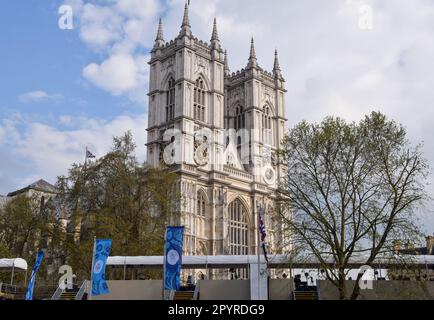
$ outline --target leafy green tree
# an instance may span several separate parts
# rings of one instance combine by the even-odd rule
[[[418,237],[417,213],[428,197],[425,188],[429,168],[420,146],[412,146],[408,141],[404,127],[386,118],[383,114],[374,112],[358,123],[348,123],[341,119],[329,117],[319,124],[300,123],[290,131],[285,140],[282,155],[287,164],[288,171],[281,184],[279,201],[283,211],[291,210],[291,220],[282,215],[285,222],[287,235],[291,237],[294,248],[319,261],[328,279],[338,288],[341,299],[356,299],[360,293],[358,282],[362,275],[358,277],[355,287],[350,290],[344,284],[349,271],[351,260],[358,259],[365,265],[372,265],[376,258],[389,255],[393,250],[393,242],[399,240],[416,242]]]
[[[41,204],[40,197],[36,194],[29,196],[23,194],[17,196],[9,201],[0,213],[0,249],[2,257],[11,258],[23,258],[28,262],[30,269],[39,249],[53,254],[60,245],[61,226],[55,216],[50,213],[47,206]],[[42,274],[46,274],[46,265],[44,265]],[[17,275],[18,278],[25,278],[21,275]],[[46,276],[44,280],[49,280]]]
[[[109,238],[113,240],[112,255],[163,255],[165,228],[168,222],[175,214],[175,209],[181,198],[179,193],[177,175],[169,172],[147,167],[137,161],[134,151],[136,147],[131,134],[127,132],[124,136],[114,138],[113,150],[96,161],[84,164],[73,164],[67,176],[59,176],[56,186],[58,194],[47,202],[41,209],[39,196],[29,197],[22,195],[10,200],[0,215],[0,252],[3,257],[20,257],[25,259],[31,267],[38,250],[45,249],[46,256],[39,272],[37,286],[56,285],[59,278],[57,271],[60,266],[66,264],[70,265],[77,277],[77,282],[85,279],[89,279],[94,238]]]
[[[174,208],[180,199],[177,175],[161,170],[146,167],[138,163],[134,153],[135,145],[131,135],[128,131],[124,136],[115,138],[112,151],[95,162],[84,165],[73,165],[68,177],[60,177],[57,186],[60,191],[60,202],[64,204],[71,219],[71,223],[68,229],[68,239],[65,243],[66,263],[71,265],[78,278],[84,279],[89,277],[92,247],[94,238],[109,238],[113,240],[112,255],[162,255],[163,251],[165,228],[169,220],[174,214]]]

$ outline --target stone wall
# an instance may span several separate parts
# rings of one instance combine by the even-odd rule
[[[362,290],[358,299],[361,300],[434,300],[434,282],[412,281],[374,281],[373,286],[373,290]],[[320,300],[339,300],[339,293],[336,287],[328,281],[319,281],[319,290]],[[356,281],[347,281],[346,286],[348,291],[353,290]]]
[[[200,290],[200,300],[250,300],[250,280],[202,280],[199,282]]]
[[[293,286],[293,280],[291,279],[270,279],[269,281],[269,285],[268,292],[269,300],[292,300],[292,293],[294,289]]]
[[[92,297],[92,300],[162,300],[162,280],[143,280],[121,281],[107,281],[109,289],[111,293],[107,295],[98,296]]]

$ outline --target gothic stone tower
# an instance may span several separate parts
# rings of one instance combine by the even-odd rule
[[[157,35],[150,62],[149,119],[147,154],[148,164],[156,167],[162,165],[177,173],[180,179],[180,189],[183,197],[178,220],[171,223],[185,225],[185,255],[214,255],[229,254],[240,255],[255,254],[258,246],[257,238],[258,224],[257,206],[262,204],[266,208],[264,217],[268,235],[269,249],[272,253],[278,251],[280,242],[278,228],[282,225],[272,218],[273,201],[278,180],[284,171],[276,156],[284,134],[285,120],[285,89],[276,51],[273,72],[267,72],[258,65],[253,38],[249,58],[246,68],[231,74],[229,70],[227,54],[222,50],[215,19],[210,44],[193,37],[189,20],[188,6],[186,4],[180,34],[172,41],[165,43],[163,36],[163,27],[160,19]],[[202,145],[208,146],[201,150]]]

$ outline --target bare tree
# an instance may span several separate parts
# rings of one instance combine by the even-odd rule
[[[285,221],[294,247],[302,248],[304,253],[318,260],[328,279],[338,288],[341,299],[357,299],[360,292],[358,282],[363,275],[359,275],[353,290],[348,290],[344,284],[349,271],[351,260],[356,258],[366,265],[372,265],[375,259],[392,252],[393,240],[415,240],[419,234],[417,224],[417,212],[427,198],[425,188],[429,167],[422,154],[420,145],[413,147],[406,138],[406,131],[403,126],[389,120],[383,114],[374,112],[358,123],[348,123],[338,118],[327,118],[320,124],[300,123],[286,135],[282,155],[288,166],[288,171],[281,184],[279,202],[283,209],[292,209],[292,218]]]

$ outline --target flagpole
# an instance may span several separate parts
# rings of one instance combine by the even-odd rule
[[[85,150],[85,157],[84,166],[82,170],[80,170],[76,185],[78,185],[79,188],[77,197],[76,202],[76,211],[78,211],[81,206],[80,203],[80,195],[82,187],[81,184],[83,181],[85,184],[85,178],[87,166],[88,152],[88,148],[86,145]],[[75,224],[74,226],[74,242],[75,240],[75,232],[77,228]],[[80,223],[81,225],[81,220]]]
[[[88,295],[88,300],[92,300],[93,281],[93,271],[95,259],[96,243],[96,235],[94,238],[93,250],[92,257],[91,271],[90,282],[90,289]]]
[[[261,248],[260,241],[260,237],[261,239],[260,232],[260,212],[261,208],[259,204],[257,207],[257,239],[258,245],[257,252],[258,270],[258,300],[260,300],[260,246]]]
[[[85,172],[87,168],[88,151],[88,147],[86,145],[85,155],[84,170]]]
[[[163,276],[162,293],[162,300],[165,300],[165,286],[166,268],[166,258],[167,234],[167,227],[166,225],[164,240],[164,247],[163,264]]]

